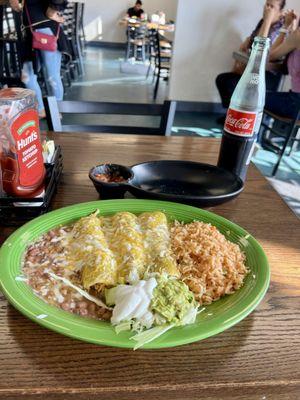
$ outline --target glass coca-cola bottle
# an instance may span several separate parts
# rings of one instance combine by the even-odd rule
[[[255,37],[251,54],[246,68],[232,96],[225,123],[219,157],[218,166],[235,173],[245,182],[248,167],[250,162],[261,123],[265,101],[266,88],[265,79],[266,62],[270,45],[270,39],[263,37]]]

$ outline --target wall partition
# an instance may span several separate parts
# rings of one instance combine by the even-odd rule
[[[220,100],[215,85],[215,78],[219,73],[230,71],[233,65],[232,53],[239,48],[242,41],[252,32],[262,15],[264,0],[245,0],[241,1],[233,0],[178,0],[178,4],[175,39],[169,96],[172,99],[187,101],[219,103]],[[300,0],[287,0],[287,7],[300,11]]]

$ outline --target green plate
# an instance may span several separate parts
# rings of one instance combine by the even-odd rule
[[[161,210],[171,219],[187,222],[198,220],[215,225],[230,241],[238,243],[246,255],[246,263],[250,271],[242,288],[233,294],[222,299],[206,307],[204,311],[198,315],[196,323],[188,326],[174,328],[156,340],[144,346],[144,348],[152,349],[176,346],[198,341],[224,331],[240,321],[253,311],[263,298],[269,285],[270,273],[267,258],[258,242],[242,228],[219,216],[204,210],[181,204],[159,201],[131,200],[119,200],[99,201],[80,204],[60,209],[39,217],[23,226],[12,234],[3,245],[0,251],[0,280],[3,292],[11,304],[27,317],[43,326],[70,337],[97,344],[129,348],[133,348],[134,342],[129,339],[132,334],[125,332],[116,335],[110,323],[88,319],[74,315],[47,304],[33,294],[29,286],[18,278],[21,274],[20,267],[23,253],[28,245],[44,233],[61,224],[65,224],[88,214],[99,208],[102,215],[107,215],[122,211],[137,213],[148,211]]]

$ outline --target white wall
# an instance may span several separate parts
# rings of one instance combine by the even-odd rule
[[[178,0],[178,7],[176,23],[175,44],[170,85],[169,97],[173,99],[187,101],[220,102],[219,96],[215,86],[215,78],[219,73],[230,71],[233,63],[232,52],[238,48],[240,44],[253,30],[261,16],[264,0]],[[300,0],[288,0],[288,7],[293,8],[300,11]]]
[[[84,24],[88,41],[89,40],[93,40],[100,32],[101,36],[101,40],[105,42],[126,42],[125,28],[119,25],[118,26],[118,21],[125,15],[128,8],[134,5],[135,0],[86,0]],[[143,0],[143,8],[146,13],[151,14],[155,13],[157,11],[165,11],[167,19],[176,20],[177,0]]]

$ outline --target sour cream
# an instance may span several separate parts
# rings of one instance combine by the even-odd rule
[[[142,280],[133,285],[120,285],[114,288],[114,297],[115,306],[112,313],[111,322],[114,326],[124,321],[129,321],[133,319],[140,321],[145,327],[151,327],[153,320],[153,315],[149,308],[151,300],[153,296],[153,289],[157,286],[157,282],[155,278],[150,278],[148,281]]]

